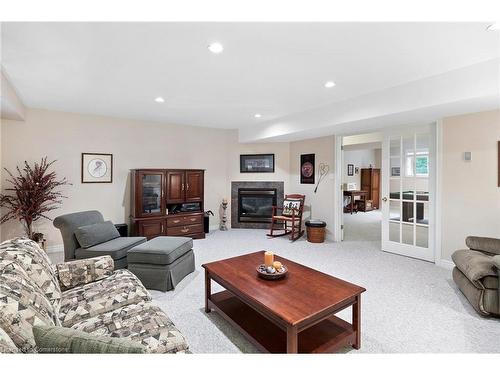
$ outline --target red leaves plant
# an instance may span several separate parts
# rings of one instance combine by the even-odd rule
[[[13,186],[4,190],[7,194],[0,194],[0,207],[4,208],[4,213],[0,218],[0,224],[16,219],[23,223],[26,234],[29,238],[33,238],[33,223],[41,218],[52,220],[45,214],[56,209],[62,204],[62,198],[66,198],[59,189],[63,185],[72,185],[64,178],[58,181],[56,172],[48,172],[48,170],[56,160],[47,163],[47,157],[43,157],[40,163],[35,162],[32,167],[25,160],[23,170],[16,166],[17,176],[15,176],[8,170],[4,168],[10,177],[5,180]]]

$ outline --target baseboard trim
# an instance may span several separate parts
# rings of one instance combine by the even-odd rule
[[[451,270],[455,267],[453,266],[455,266],[453,262],[448,260],[440,259],[441,260],[437,260],[435,264],[440,267]]]

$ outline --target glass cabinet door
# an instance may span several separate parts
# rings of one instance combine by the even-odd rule
[[[163,187],[163,173],[155,173],[141,172],[139,177],[140,181],[140,188],[141,190],[140,195],[141,203],[140,208],[142,216],[155,215],[161,215],[163,212],[163,201],[162,197]]]

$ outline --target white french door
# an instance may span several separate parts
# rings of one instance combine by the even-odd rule
[[[436,128],[434,124],[416,127],[391,129],[384,132],[382,155],[382,250],[384,251],[434,262],[435,202],[436,158],[435,136]]]

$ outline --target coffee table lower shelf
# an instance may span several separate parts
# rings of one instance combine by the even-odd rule
[[[274,323],[240,300],[228,291],[211,294],[208,302],[210,307],[220,314],[236,328],[260,350],[264,352],[275,353],[287,353],[286,344],[287,340],[285,331]],[[335,316],[332,316],[298,333],[298,353],[333,353],[345,346],[351,346],[355,341],[355,332],[351,324]]]

